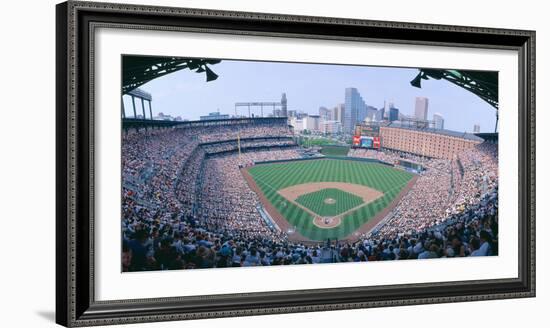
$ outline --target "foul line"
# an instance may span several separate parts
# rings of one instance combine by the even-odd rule
[[[276,188],[266,182],[265,183],[262,179],[256,178],[253,176],[252,177],[253,179],[258,181],[262,183],[267,186],[275,192],[278,193]]]
[[[332,228],[338,227],[343,221],[344,217],[353,213],[361,208],[380,200],[382,197],[386,196],[387,193],[397,189],[401,189],[412,181],[409,178],[409,180],[397,186],[390,189],[383,193],[383,195],[367,203],[364,203],[337,215],[332,217],[332,218],[336,219],[340,221],[340,223]],[[310,214],[315,221],[315,217],[322,217],[303,205],[288,199],[279,193],[277,189],[270,184],[257,177],[251,176],[253,179],[263,184],[269,188],[274,192],[287,201],[291,203],[305,211]],[[319,228],[324,228],[314,224],[313,224]],[[377,190],[373,188],[367,185],[367,187]]]

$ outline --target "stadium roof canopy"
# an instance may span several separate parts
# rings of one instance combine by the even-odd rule
[[[421,79],[427,80],[430,78],[438,80],[444,79],[469,91],[476,95],[498,110],[498,72],[488,71],[449,70],[435,69],[420,69],[419,74],[410,82],[412,86],[421,88]]]
[[[404,126],[398,123],[400,121],[395,121],[388,125],[388,127],[412,130],[431,133],[454,137],[468,140],[479,141],[483,141],[484,139],[474,134],[465,132],[461,132],[443,129],[425,128],[417,128],[409,126]]]
[[[143,90],[138,88],[134,88],[127,93],[128,95],[132,96],[149,101],[152,101],[152,95],[149,93]]]
[[[122,81],[122,93],[127,94],[138,87],[158,77],[184,69],[194,70],[197,73],[205,73],[207,82],[217,79],[218,75],[213,72],[207,65],[213,65],[219,63],[221,60],[213,59],[187,58],[179,57],[143,56],[123,56],[122,63],[123,72]]]
[[[498,133],[476,133],[475,135],[485,140],[485,141],[489,141],[494,143],[498,143]]]

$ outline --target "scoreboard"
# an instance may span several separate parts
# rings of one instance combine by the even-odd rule
[[[354,135],[359,136],[366,136],[375,137],[379,136],[380,124],[376,122],[372,122],[368,123],[364,122],[356,125]]]
[[[381,145],[380,138],[379,136],[357,136],[357,135],[353,137],[352,147],[357,148],[378,149],[380,149]]]
[[[374,149],[379,150],[381,147],[380,126],[380,122],[361,122],[355,126],[355,131],[352,143],[352,148],[359,148]]]

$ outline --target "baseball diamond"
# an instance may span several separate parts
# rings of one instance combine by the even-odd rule
[[[302,236],[313,241],[320,241],[329,238],[345,239],[352,237],[355,232],[375,218],[380,218],[379,214],[390,207],[396,198],[409,184],[415,175],[408,172],[375,162],[369,162],[340,159],[318,159],[303,161],[292,161],[281,163],[270,163],[254,165],[246,170],[253,182],[252,189],[260,193],[260,199],[269,203],[266,208],[274,218],[282,218]]]
[[[342,213],[363,203],[363,200],[357,196],[339,189],[329,188],[306,194],[299,197],[296,202],[311,210],[321,216],[334,216]]]

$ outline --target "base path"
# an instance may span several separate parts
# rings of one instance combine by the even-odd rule
[[[342,223],[342,219],[348,214],[353,212],[362,207],[383,196],[383,193],[367,186],[356,184],[341,182],[312,182],[310,183],[300,184],[287,187],[278,191],[279,194],[297,206],[309,213],[313,218],[313,224],[319,228],[325,229],[329,229],[337,227]],[[338,189],[355,195],[362,198],[363,202],[361,205],[357,206],[335,216],[329,217],[323,217],[297,202],[296,199],[303,195],[319,191],[325,189]],[[328,198],[325,203],[331,200]]]
[[[278,193],[285,198],[291,201],[294,201],[302,195],[307,194],[325,189],[339,189],[343,191],[351,193],[362,198],[365,203],[369,203],[383,195],[383,193],[379,191],[363,185],[341,182],[313,182],[311,183],[307,183],[290,186],[279,190]]]
[[[265,209],[269,214],[279,228],[286,233],[291,229],[295,229],[289,223],[278,211],[267,199],[253,178],[249,173],[247,168],[242,168],[241,172],[251,190],[255,192],[258,196],[262,204]],[[296,242],[303,241],[310,241],[309,239],[302,235],[297,231],[288,236],[288,240]]]
[[[291,186],[278,191],[279,193],[284,192],[284,197],[303,208],[306,208],[293,201],[301,195],[328,188],[335,188],[351,192],[362,198],[367,202],[371,202],[382,195],[382,193],[366,186],[337,182],[320,182]],[[370,231],[380,223],[396,206],[401,200],[410,190],[417,180],[418,176],[414,176],[386,208],[385,208],[349,235],[339,240],[352,242],[357,241],[361,235]],[[262,204],[267,211],[278,226],[285,232],[293,228],[289,223],[267,199],[246,168],[242,168],[241,171],[250,188],[257,194]],[[341,218],[334,217],[330,220],[325,221],[325,218],[319,216],[306,209],[309,213],[313,215],[315,226],[327,228],[338,226],[341,222]],[[315,241],[305,237],[296,231],[288,236],[289,241],[311,244],[319,244],[321,241]],[[354,186],[354,191],[347,188]],[[357,208],[351,209],[356,210]]]

